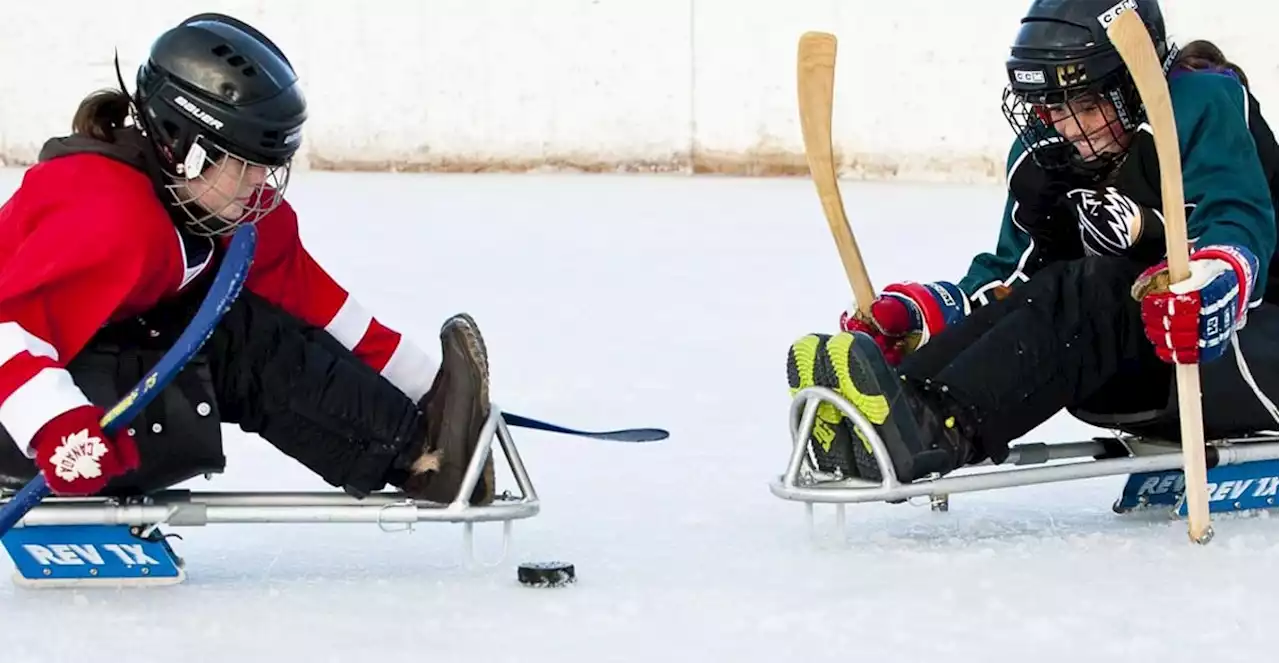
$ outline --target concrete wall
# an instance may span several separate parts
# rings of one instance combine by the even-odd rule
[[[117,0],[109,5],[78,0],[0,1],[0,159],[9,164],[30,163],[46,136],[68,132],[71,115],[84,93],[114,84],[113,49],[118,49],[128,82],[155,35],[190,14],[205,10],[230,12],[260,27],[283,47],[299,69],[311,107],[301,164],[315,168],[473,171],[565,167],[599,171],[662,171],[767,174],[804,172],[794,81],[796,39],[805,30],[829,30],[839,36],[834,137],[844,176],[974,181],[998,179],[1012,133],[999,112],[1004,56],[1027,0],[371,0],[213,0],[197,3],[156,0]],[[1276,119],[1280,9],[1276,0],[1164,0],[1166,18],[1175,41],[1211,38],[1248,72],[1270,121]]]

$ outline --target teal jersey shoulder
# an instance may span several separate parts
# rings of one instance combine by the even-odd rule
[[[1169,83],[1182,160],[1183,192],[1187,207],[1187,235],[1196,245],[1231,244],[1248,248],[1260,262],[1254,294],[1259,299],[1268,275],[1267,271],[1277,243],[1275,214],[1266,177],[1248,123],[1248,92],[1235,78],[1222,74],[1194,72],[1175,76]]]

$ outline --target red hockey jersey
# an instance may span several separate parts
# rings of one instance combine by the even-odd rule
[[[101,154],[79,153],[46,160],[28,169],[19,189],[0,210],[0,423],[29,458],[35,453],[28,445],[38,430],[56,416],[88,401],[64,367],[104,324],[140,314],[177,293],[210,265],[207,257],[188,265],[189,249],[155,194],[148,176],[123,162]],[[315,261],[300,242],[296,213],[286,202],[258,222],[259,242],[245,287],[308,323],[322,328],[416,401],[430,388],[439,361],[375,319]]]

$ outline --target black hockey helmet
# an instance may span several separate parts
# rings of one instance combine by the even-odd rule
[[[1175,51],[1167,41],[1164,22],[1157,0],[1034,0],[1021,22],[1006,63],[1008,81],[1001,108],[1030,155],[1046,170],[1072,169],[1084,174],[1103,175],[1109,172],[1123,153],[1095,143],[1095,137],[1124,148],[1127,136],[1146,120],[1140,97],[1124,62],[1105,30],[1122,11],[1136,11],[1148,30],[1158,56],[1167,68]],[[1049,111],[1056,108],[1061,123],[1061,111],[1073,103],[1105,100],[1114,108],[1114,117],[1108,125],[1111,141],[1105,136],[1086,136],[1081,147],[1073,146],[1053,127]],[[1073,115],[1067,121],[1075,121],[1083,134],[1078,118]]]
[[[281,49],[257,29],[231,16],[206,12],[189,18],[160,35],[152,44],[148,58],[139,68],[134,98],[137,122],[155,148],[165,185],[175,196],[177,205],[189,213],[188,223],[199,234],[224,234],[241,223],[254,222],[279,204],[293,159],[300,146],[302,128],[307,116],[306,102],[293,67]],[[203,179],[207,183],[226,171],[231,162],[240,178],[236,189],[242,193],[253,173],[265,173],[248,200],[235,201],[234,191],[226,195],[228,208],[209,209],[208,200],[192,194],[190,182]],[[240,211],[234,220],[223,218],[233,202]],[[209,172],[213,165],[223,165],[219,172]]]

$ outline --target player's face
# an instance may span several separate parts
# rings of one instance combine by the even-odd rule
[[[253,197],[259,190],[267,176],[267,168],[261,165],[249,164],[240,159],[225,153],[221,158],[209,165],[200,177],[188,183],[188,187],[196,203],[209,212],[229,221],[236,221],[243,216]]]
[[[1066,103],[1042,107],[1042,113],[1053,126],[1055,130],[1069,141],[1086,161],[1092,160],[1103,154],[1119,152],[1124,149],[1125,135],[1113,103],[1092,93],[1074,99]]]

